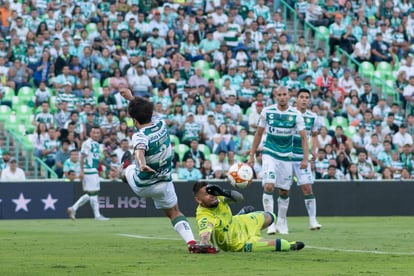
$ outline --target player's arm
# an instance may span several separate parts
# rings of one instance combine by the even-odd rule
[[[225,196],[224,201],[227,203],[231,203],[240,202],[244,200],[244,198],[242,194],[234,190],[232,190],[224,189],[217,185],[213,184],[208,184],[206,187],[206,192],[211,195],[218,196]]]
[[[316,160],[317,155],[316,151],[318,147],[318,142],[317,137],[318,133],[316,132],[312,132],[311,135],[311,148],[312,160]]]
[[[83,179],[84,171],[84,160],[86,156],[85,154],[81,152],[80,159],[80,170],[79,179],[83,180],[81,179]]]
[[[308,164],[308,158],[309,152],[308,143],[308,139],[306,134],[306,130],[304,129],[299,132],[299,133],[301,137],[302,146],[304,155],[303,159],[301,163],[301,169],[306,169]]]
[[[248,163],[252,168],[254,165],[254,157],[255,155],[262,138],[262,136],[264,132],[264,127],[262,127],[258,126],[255,134],[252,146],[250,151]]]
[[[135,156],[139,166],[140,170],[141,171],[146,172],[150,172],[154,173],[157,172],[146,164],[145,155],[145,150],[143,149],[136,149],[135,152]]]

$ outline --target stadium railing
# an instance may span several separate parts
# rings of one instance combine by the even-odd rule
[[[18,162],[20,159],[20,152],[23,152],[24,161],[25,165],[24,166],[24,170],[27,171],[29,170],[29,161],[33,147],[33,146],[28,144],[28,141],[24,141],[24,139],[13,130],[7,128],[6,133],[6,147],[9,152],[11,148],[12,139],[13,141],[14,139],[15,147],[15,157]]]
[[[299,19],[297,13],[288,3],[283,0],[280,0],[280,3],[283,7],[283,19],[284,19],[286,23],[287,21],[288,16],[293,16],[293,37],[291,37],[292,42],[296,44],[298,40],[298,27]],[[278,9],[277,8],[277,3],[278,2],[274,1],[274,10]],[[290,12],[290,14],[287,13]]]
[[[34,175],[35,179],[39,179],[39,177],[43,176],[43,177],[51,179],[57,179],[59,178],[55,171],[52,169],[38,157],[34,157]],[[49,177],[46,177],[48,173]]]

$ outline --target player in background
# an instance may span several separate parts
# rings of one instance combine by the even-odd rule
[[[128,107],[128,112],[138,130],[132,137],[134,156],[128,151],[124,153],[121,162],[122,162],[120,174],[123,181],[129,184],[131,188],[138,196],[152,198],[157,209],[162,209],[167,217],[171,220],[173,227],[187,244],[190,252],[199,253],[203,253],[196,244],[193,233],[186,217],[180,212],[177,202],[177,198],[171,176],[172,170],[172,151],[168,129],[167,125],[164,121],[153,118],[154,104],[145,99],[140,97],[134,97],[129,89],[122,89],[120,92],[123,97],[130,101]],[[205,248],[212,251],[207,253],[214,253],[215,248]]]
[[[310,230],[319,230],[321,226],[316,219],[316,199],[312,189],[312,185],[314,182],[311,169],[309,162],[306,169],[301,169],[301,161],[303,160],[304,152],[302,145],[302,139],[298,132],[293,136],[293,171],[297,178],[297,185],[301,187],[304,197],[305,205],[308,213],[310,226]],[[320,126],[317,122],[317,115],[309,110],[308,109],[311,94],[309,90],[302,88],[297,92],[296,108],[302,115],[304,120],[307,137],[306,141],[309,141],[309,137],[311,137],[311,146],[312,158],[316,160],[317,137]]]
[[[193,189],[195,200],[199,205],[196,211],[196,219],[199,231],[201,247],[212,244],[225,251],[239,252],[280,251],[299,250],[303,248],[304,244],[298,241],[294,242],[289,242],[283,239],[268,240],[261,237],[261,230],[266,228],[274,222],[275,218],[275,214],[268,212],[255,212],[233,216],[229,204],[243,200],[243,195],[235,190],[227,190],[223,189],[219,186],[210,184],[206,182],[198,182],[194,184]]]
[[[86,193],[80,197],[75,204],[67,209],[68,214],[71,219],[75,220],[77,209],[89,201],[93,211],[95,219],[103,221],[110,219],[101,215],[99,208],[98,195],[100,188],[100,180],[98,172],[98,168],[100,159],[100,146],[98,142],[101,136],[101,131],[99,126],[93,126],[90,133],[90,137],[82,144],[80,162],[80,172],[79,177],[82,181],[83,189]]]
[[[263,148],[263,175],[262,184],[264,189],[263,198],[263,202],[264,210],[271,213],[274,208],[274,203],[273,194],[275,187],[278,188],[278,215],[276,224],[272,223],[268,228],[267,233],[272,234],[278,232],[281,234],[288,234],[287,216],[287,212],[289,204],[289,192],[292,182],[293,168],[292,163],[293,135],[298,132],[302,140],[302,146],[305,153],[300,165],[301,170],[308,168],[308,146],[304,122],[302,114],[288,104],[289,96],[286,87],[280,86],[276,92],[275,96],[278,103],[264,108],[259,118],[258,126],[250,153],[248,164],[253,167],[254,163],[254,157],[265,130],[266,130],[266,137]]]

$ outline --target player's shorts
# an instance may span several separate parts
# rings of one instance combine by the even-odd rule
[[[261,211],[253,212],[248,214],[238,215],[233,217],[233,220],[238,220],[238,222],[242,227],[241,231],[239,231],[239,237],[230,247],[232,251],[252,251],[254,248],[256,242],[261,239],[261,231],[263,226],[265,222],[265,212]]]
[[[262,184],[263,186],[268,183],[274,184],[274,187],[279,188],[285,190],[289,190],[292,183],[292,176],[293,170],[291,161],[286,161],[278,160],[264,153],[262,162],[263,166],[263,173]]]
[[[100,191],[100,179],[98,174],[97,173],[95,174],[84,174],[82,182],[84,192],[85,191],[91,192]]]
[[[173,185],[172,181],[166,182],[160,182],[149,186],[139,187],[135,184],[135,180],[134,175],[136,172],[136,165],[130,165],[125,170],[125,176],[130,187],[137,195],[141,197],[152,198],[156,209],[169,209],[173,207],[177,204],[178,199],[176,194],[174,185]]]
[[[306,184],[313,184],[314,182],[314,180],[312,174],[310,163],[308,163],[308,165],[306,169],[300,169],[300,165],[301,163],[300,161],[296,161],[294,162],[293,163],[293,171],[297,178],[297,184],[298,186]]]

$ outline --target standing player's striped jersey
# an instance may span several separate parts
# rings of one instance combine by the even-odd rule
[[[171,181],[172,163],[172,151],[170,143],[170,138],[167,125],[163,120],[153,122],[153,124],[140,130],[133,135],[132,139],[134,150],[145,150],[145,160],[147,165],[157,172],[156,173],[148,172],[141,172],[137,165],[136,173],[134,176],[135,184],[138,186],[149,186],[161,182],[166,182]]]
[[[263,152],[278,160],[291,161],[292,157],[293,142],[293,137],[296,132],[305,129],[304,120],[301,114],[294,108],[289,106],[287,110],[281,112],[276,105],[272,105],[263,109],[258,122],[258,126],[266,129],[265,130],[267,135],[264,144]]]
[[[306,110],[306,112],[302,114],[304,120],[307,138],[309,138],[310,137],[312,132],[318,132],[318,131],[320,127],[317,122],[318,122],[316,114],[308,110]],[[303,157],[302,139],[299,133],[300,132],[296,132],[293,138],[293,161],[302,161]]]
[[[99,143],[90,138],[89,138],[82,144],[81,153],[82,155],[86,156],[84,160],[83,168],[85,174],[96,174],[98,173],[98,169],[100,158],[100,147]]]

